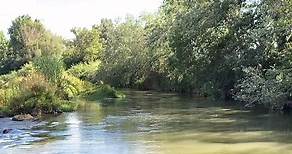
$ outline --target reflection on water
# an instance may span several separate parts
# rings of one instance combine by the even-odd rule
[[[64,114],[58,117],[53,117],[46,119],[47,124],[32,131],[41,131],[50,133],[46,136],[39,135],[38,138],[43,140],[37,140],[33,137],[33,142],[26,142],[26,144],[19,144],[15,143],[13,147],[6,147],[11,144],[6,141],[6,146],[2,146],[1,141],[6,137],[0,137],[0,153],[90,153],[120,154],[127,153],[155,153],[178,154],[176,153],[205,154],[286,154],[292,153],[292,121],[290,117],[275,114],[259,113],[241,110],[236,105],[220,102],[213,103],[203,99],[195,98],[179,97],[173,94],[168,94],[152,92],[148,92],[126,91],[127,97],[126,101],[110,100],[106,101],[111,105],[105,105],[95,102],[84,102],[79,111],[74,113]],[[32,130],[28,129],[28,138],[22,138],[25,142],[31,135]],[[11,143],[16,142],[12,138]]]

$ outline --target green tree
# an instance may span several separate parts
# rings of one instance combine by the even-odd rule
[[[74,33],[75,37],[72,41],[67,43],[68,48],[68,52],[64,53],[64,60],[67,66],[71,66],[80,63],[88,63],[96,60],[100,58],[100,54],[103,49],[102,41],[100,36],[101,34],[99,30],[95,28],[90,29],[82,28],[75,28],[71,30]]]
[[[3,32],[1,30],[0,33],[0,49],[1,55],[8,50],[9,46],[9,42],[6,38]]]
[[[146,37],[144,29],[140,21],[136,20],[131,17],[127,17],[125,22],[113,25],[109,20],[105,20],[99,25],[94,26],[103,32],[101,35],[105,43],[105,49],[101,55],[101,70],[97,73],[96,80],[101,80],[112,85],[120,87],[131,87],[135,86],[138,81],[143,78],[148,64],[147,57],[148,51],[146,45]]]
[[[17,18],[12,22],[12,26],[9,29],[10,38],[14,53],[17,59],[20,59],[20,61],[25,62],[29,60],[30,60],[37,55],[41,55],[38,47],[38,43],[46,31],[44,27],[40,22],[39,20],[34,20],[29,16],[25,15],[27,16],[21,16]]]
[[[165,20],[169,27],[166,41],[171,49],[169,54],[168,61],[169,76],[178,82],[178,90],[184,92],[193,92],[194,89],[206,94],[216,96],[230,97],[229,94],[237,75],[233,68],[235,63],[234,59],[236,54],[238,54],[233,52],[238,50],[237,48],[239,40],[237,33],[239,29],[243,29],[248,26],[249,23],[240,25],[241,21],[246,19],[247,15],[241,11],[245,4],[243,1],[231,1],[227,0],[223,1],[198,1],[194,2],[186,1],[182,1],[178,2],[169,0],[171,1],[165,1],[163,12],[167,18]]]
[[[20,16],[13,21],[12,25],[9,29],[10,41],[12,48],[12,57],[10,58],[11,62],[11,69],[19,68],[24,64],[36,57],[43,55],[61,54],[64,49],[63,40],[59,37],[55,36],[45,29],[42,23],[38,19],[33,19],[27,15],[23,15],[25,16]]]
[[[11,50],[9,42],[9,40],[7,40],[3,33],[4,32],[0,32],[0,74],[4,74],[9,72],[9,68],[6,67],[9,65],[9,60],[12,55],[11,54]]]
[[[291,99],[292,93],[292,89],[291,85],[292,81],[291,74],[291,55],[292,47],[291,49],[292,41],[291,37],[292,31],[291,27],[292,19],[292,6],[291,1],[287,0],[276,1],[274,0],[269,0],[260,2],[255,8],[255,26],[250,29],[250,37],[253,41],[255,51],[258,53],[257,59],[261,58],[261,62],[252,68],[244,68],[245,74],[244,78],[239,81],[236,86],[234,99],[253,105],[262,104],[275,108],[281,107],[285,101],[283,100]]]

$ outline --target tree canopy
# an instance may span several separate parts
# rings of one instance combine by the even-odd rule
[[[56,70],[64,62],[69,73],[81,79],[87,80],[96,84],[109,84],[115,87],[149,89],[169,91],[206,96],[212,98],[241,101],[248,105],[262,104],[272,107],[279,107],[286,101],[292,99],[291,76],[292,50],[292,0],[268,0],[264,1],[234,0],[164,0],[158,12],[151,14],[145,14],[138,18],[128,16],[123,20],[114,22],[110,19],[104,19],[90,28],[73,28],[72,33],[76,36],[71,40],[66,40],[49,32],[40,21],[27,15],[16,18],[9,29],[10,39],[6,39],[4,35],[0,32],[1,70],[2,74],[19,69],[25,64],[33,61],[47,70],[42,73],[52,73],[48,76],[54,76],[54,70],[49,69],[51,63],[56,62]],[[55,59],[51,59],[49,55],[54,55]]]

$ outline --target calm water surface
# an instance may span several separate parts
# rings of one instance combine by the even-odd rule
[[[211,102],[203,99],[182,97],[170,94],[151,92],[126,91],[127,99],[123,101],[115,100],[106,100],[111,105],[102,105],[97,102],[83,102],[79,111],[74,113],[64,114],[58,117],[49,118],[42,122],[25,122],[19,123],[11,122],[7,119],[1,119],[0,129],[11,127],[18,129],[10,134],[0,135],[0,153],[7,154],[23,154],[27,153],[38,154],[61,154],[65,153],[72,154],[78,153],[107,154],[292,154],[292,117],[279,115],[253,112],[241,110],[236,106],[220,102]]]

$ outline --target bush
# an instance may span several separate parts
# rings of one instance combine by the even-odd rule
[[[28,64],[18,71],[16,71],[6,75],[0,76],[0,107],[4,110],[3,113],[23,114],[30,113],[53,113],[60,110],[67,111],[72,111],[77,109],[77,105],[73,103],[69,103],[61,100],[67,100],[87,91],[93,89],[93,85],[89,82],[83,81],[76,77],[70,74],[65,72],[63,68],[61,63],[58,58],[44,57],[40,57],[35,60],[33,64]]]
[[[79,78],[75,77],[68,73],[64,73],[62,80],[58,88],[58,92],[57,92],[59,96],[65,99],[67,99],[80,95],[80,94],[90,90],[94,87],[93,86],[91,83],[84,81],[80,80]]]
[[[5,106],[9,105],[10,100],[14,97],[18,95],[20,90],[19,85],[21,85],[23,80],[28,74],[33,72],[33,69],[31,64],[24,66],[21,70],[12,72],[9,74],[0,76],[0,84],[1,82],[0,91],[0,106]]]
[[[0,88],[6,87],[17,81],[20,81],[18,80],[22,77],[25,77],[35,72],[35,70],[32,64],[33,63],[29,63],[29,64],[24,65],[21,69],[17,71],[13,71],[9,74],[3,75],[0,76],[0,81],[1,85]]]
[[[102,84],[100,85],[95,89],[87,93],[86,92],[86,97],[91,100],[98,100],[106,98],[122,98],[126,96],[120,92],[119,92],[110,86],[105,84]]]
[[[13,88],[12,86],[12,88],[2,89],[0,89],[0,106],[4,106],[5,107],[9,105],[11,99],[18,95],[19,92],[19,88],[17,87]]]
[[[4,106],[0,107],[0,115],[5,116],[12,116],[13,115],[12,112],[8,106]]]
[[[22,83],[19,87],[18,92],[15,96],[10,99],[8,103],[9,108],[16,114],[21,114],[37,112],[52,113],[57,110],[58,110],[59,103],[59,99],[57,98],[55,94],[56,90],[56,87],[52,86],[41,73],[34,73],[22,79]]]
[[[39,111],[47,113],[50,113],[57,109],[59,104],[58,103],[59,99],[55,95],[56,90],[56,86],[50,83],[45,76],[41,73],[36,71],[32,64],[26,64],[23,68],[16,72],[16,71],[6,75],[0,76],[0,82],[2,83],[0,89],[0,103],[4,108],[8,108],[11,112],[15,114],[26,113],[30,113],[34,112]]]
[[[90,89],[90,84],[81,80],[78,78],[64,71],[64,65],[60,58],[56,57],[43,56],[38,58],[33,63],[37,70],[43,74],[44,74],[47,79],[53,84],[57,87],[56,94],[59,98],[68,100],[69,99],[73,97],[77,96],[81,93],[86,91],[89,87]],[[82,69],[83,72],[86,69]],[[79,68],[81,67],[76,67]]]
[[[100,65],[101,62],[99,61],[95,61],[93,62],[87,63],[83,63],[76,65],[71,68],[67,70],[68,73],[72,75],[81,79],[91,81],[95,74],[99,69]]]
[[[237,83],[236,88],[235,86],[236,91],[235,92],[234,99],[237,100],[244,102],[249,106],[259,105],[264,105],[268,107],[275,108],[279,108],[283,106],[284,101],[287,97],[286,89],[285,87],[286,85],[281,78],[282,75],[278,71],[274,69],[270,69],[262,71],[258,69],[252,68],[248,68],[244,70],[245,74],[245,77]]]
[[[59,82],[61,78],[64,71],[64,65],[63,61],[59,58],[55,56],[43,56],[37,58],[33,61],[33,65],[36,69],[38,71],[42,73],[50,82],[57,83]]]
[[[63,112],[71,112],[76,111],[79,105],[77,104],[79,103],[75,103],[68,101],[62,101],[60,106],[60,110]]]

